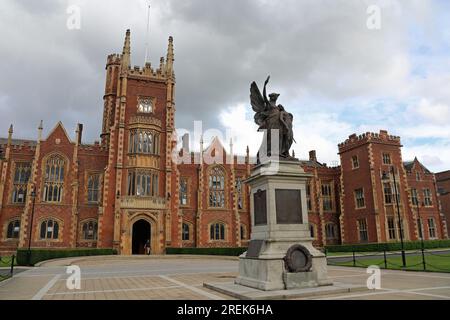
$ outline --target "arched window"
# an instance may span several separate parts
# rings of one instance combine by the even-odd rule
[[[225,173],[223,168],[216,166],[211,170],[209,178],[209,206],[215,208],[225,208]]]
[[[92,221],[88,221],[82,224],[82,232],[83,240],[97,240],[97,234],[98,226],[97,221],[93,221],[92,219]]]
[[[243,178],[242,177],[238,177],[236,180],[236,184],[237,200],[237,205],[239,210],[242,210],[244,207],[244,190],[243,181],[242,183]]]
[[[43,240],[53,240],[58,239],[59,231],[59,226],[58,222],[52,219],[48,219],[41,222],[40,229],[40,239]]]
[[[183,223],[182,226],[182,240],[185,241],[189,241],[190,239],[190,228],[189,224],[185,223]]]
[[[88,202],[91,203],[98,203],[99,199],[100,187],[100,175],[98,174],[94,174],[89,176],[88,181]]]
[[[210,226],[210,239],[213,240],[219,241],[220,240],[225,240],[225,225],[222,223],[215,223]]]
[[[52,156],[47,160],[46,164],[45,173],[44,188],[43,201],[48,202],[61,202],[63,194],[64,184],[64,174],[65,162],[62,157],[58,156]]]
[[[326,238],[329,239],[336,239],[337,237],[337,225],[333,223],[330,223],[326,224]]]
[[[7,239],[18,239],[20,234],[20,220],[17,219],[17,220],[10,221],[7,228]]]
[[[31,163],[17,163],[15,168],[15,172],[13,182],[12,199],[12,203],[16,204],[25,203],[26,198],[27,184],[29,180],[31,173]]]

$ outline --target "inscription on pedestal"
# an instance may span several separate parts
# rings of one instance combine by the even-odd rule
[[[254,212],[255,226],[267,225],[267,201],[266,203],[267,194],[265,190],[258,190],[254,195]]]
[[[291,190],[275,189],[276,207],[276,212],[277,224],[303,224],[302,214],[301,191],[299,190]]]

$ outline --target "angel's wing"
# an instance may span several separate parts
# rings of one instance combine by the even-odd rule
[[[253,111],[256,113],[254,119],[255,117],[255,122],[260,126],[262,126],[266,117],[267,106],[261,93],[255,81],[251,84],[250,93],[250,98]]]

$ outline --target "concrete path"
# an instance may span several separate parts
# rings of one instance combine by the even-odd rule
[[[230,299],[228,297],[203,287],[203,282],[230,282],[237,275],[238,263],[235,258],[205,257],[101,257],[77,258],[48,262],[39,267],[24,271],[5,281],[0,283],[0,300],[10,299],[61,300],[148,300],[158,299],[177,300],[186,299],[203,300]],[[333,296],[315,297],[317,299],[450,299],[450,274],[428,273],[382,270],[382,290],[370,291],[354,294],[342,294]],[[365,285],[369,275],[363,269],[329,266],[330,277],[336,282]],[[78,265],[81,270],[81,290],[68,290],[66,283],[70,274],[66,274],[66,267],[70,264]]]

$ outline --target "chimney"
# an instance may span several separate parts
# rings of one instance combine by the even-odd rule
[[[313,162],[317,162],[316,152],[317,151],[313,150],[309,152],[309,160]]]
[[[82,137],[83,128],[83,124],[78,124],[77,135],[77,141],[79,145],[81,145]]]
[[[190,152],[189,148],[190,150],[189,143],[190,143],[189,138],[189,134],[187,133],[182,136],[182,148],[183,152],[189,153]]]

